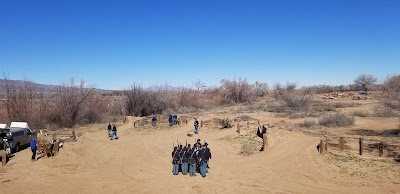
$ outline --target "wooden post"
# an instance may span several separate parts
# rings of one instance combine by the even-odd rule
[[[72,136],[74,143],[76,140],[76,134],[74,129],[72,132]]]
[[[325,140],[321,139],[320,144],[320,154],[324,154],[325,150]]]
[[[238,121],[237,128],[237,132],[240,136],[240,123]]]
[[[364,138],[360,137],[359,142],[359,155],[363,155],[363,139]]]
[[[2,166],[5,166],[7,161],[7,158],[6,153],[7,152],[3,151],[2,158]]]
[[[325,141],[325,153],[328,153],[328,143],[329,142]]]
[[[265,149],[268,145],[268,138],[266,133],[264,134],[263,135],[263,139],[264,151]]]
[[[258,125],[260,125],[260,120],[258,118]]]
[[[200,125],[201,129],[203,126],[203,121],[201,120]]]
[[[381,141],[379,144],[379,156],[383,156],[383,144]]]
[[[340,149],[340,151],[343,151],[344,149],[344,137],[340,137],[339,143]]]

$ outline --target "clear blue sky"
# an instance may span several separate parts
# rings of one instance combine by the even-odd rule
[[[147,86],[167,83],[174,86],[192,86],[193,80],[200,79],[208,85],[218,84],[220,79],[246,78],[251,82],[258,80],[271,83],[291,81],[302,85],[325,84],[350,84],[357,75],[364,73],[372,74],[383,80],[386,76],[400,73],[400,0],[317,0],[313,1],[303,0],[226,0],[163,0],[157,1],[147,0],[135,1],[111,0],[107,1],[95,0],[91,1],[81,0],[1,0],[0,5],[0,71],[6,73],[10,79],[29,79],[39,83],[58,84],[72,77],[85,80],[103,89],[121,89],[129,87],[133,82]]]

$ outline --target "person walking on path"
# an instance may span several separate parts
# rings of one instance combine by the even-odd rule
[[[194,132],[196,134],[198,134],[199,127],[199,123],[196,117],[194,123],[194,129],[195,127]]]
[[[111,133],[112,127],[111,123],[109,122],[107,129],[108,129],[108,137],[110,138],[111,137]]]
[[[120,138],[117,136],[117,128],[114,123],[112,129],[112,134],[110,140],[116,139]]]
[[[36,160],[36,156],[37,146],[36,138],[32,138],[31,143],[30,141],[30,146],[32,153],[31,162],[32,160],[32,162]]]

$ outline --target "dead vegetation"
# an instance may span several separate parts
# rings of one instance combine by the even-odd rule
[[[304,122],[300,123],[300,127],[307,128],[313,128],[318,125],[317,121],[308,119],[307,118]]]
[[[354,125],[355,121],[353,117],[350,117],[342,113],[334,113],[336,114],[332,114],[326,115],[321,118],[320,117],[319,123],[320,125],[331,128],[340,127],[345,127]]]

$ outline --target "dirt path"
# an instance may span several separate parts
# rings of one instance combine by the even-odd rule
[[[210,172],[205,179],[201,177],[173,176],[171,172],[171,159],[172,143],[178,139],[184,144],[186,139],[191,145],[195,141],[195,137],[190,138],[185,135],[193,128],[191,122],[188,126],[180,127],[169,130],[157,131],[146,134],[131,130],[129,124],[121,126],[119,132],[120,139],[111,141],[106,138],[106,131],[87,132],[78,142],[66,144],[57,157],[30,162],[30,150],[25,150],[17,154],[9,163],[6,168],[0,168],[0,186],[5,193],[131,193],[255,193],[395,193],[400,186],[389,182],[385,182],[378,185],[376,179],[368,177],[363,179],[339,172],[333,163],[327,163],[325,158],[318,154],[315,147],[319,139],[299,133],[282,130],[270,131],[271,144],[267,151],[247,157],[238,155],[238,150],[232,150],[235,146],[228,142],[219,139],[224,136],[235,134],[234,130],[211,130],[201,131],[197,138],[206,139],[212,150],[213,157],[210,163]]]

